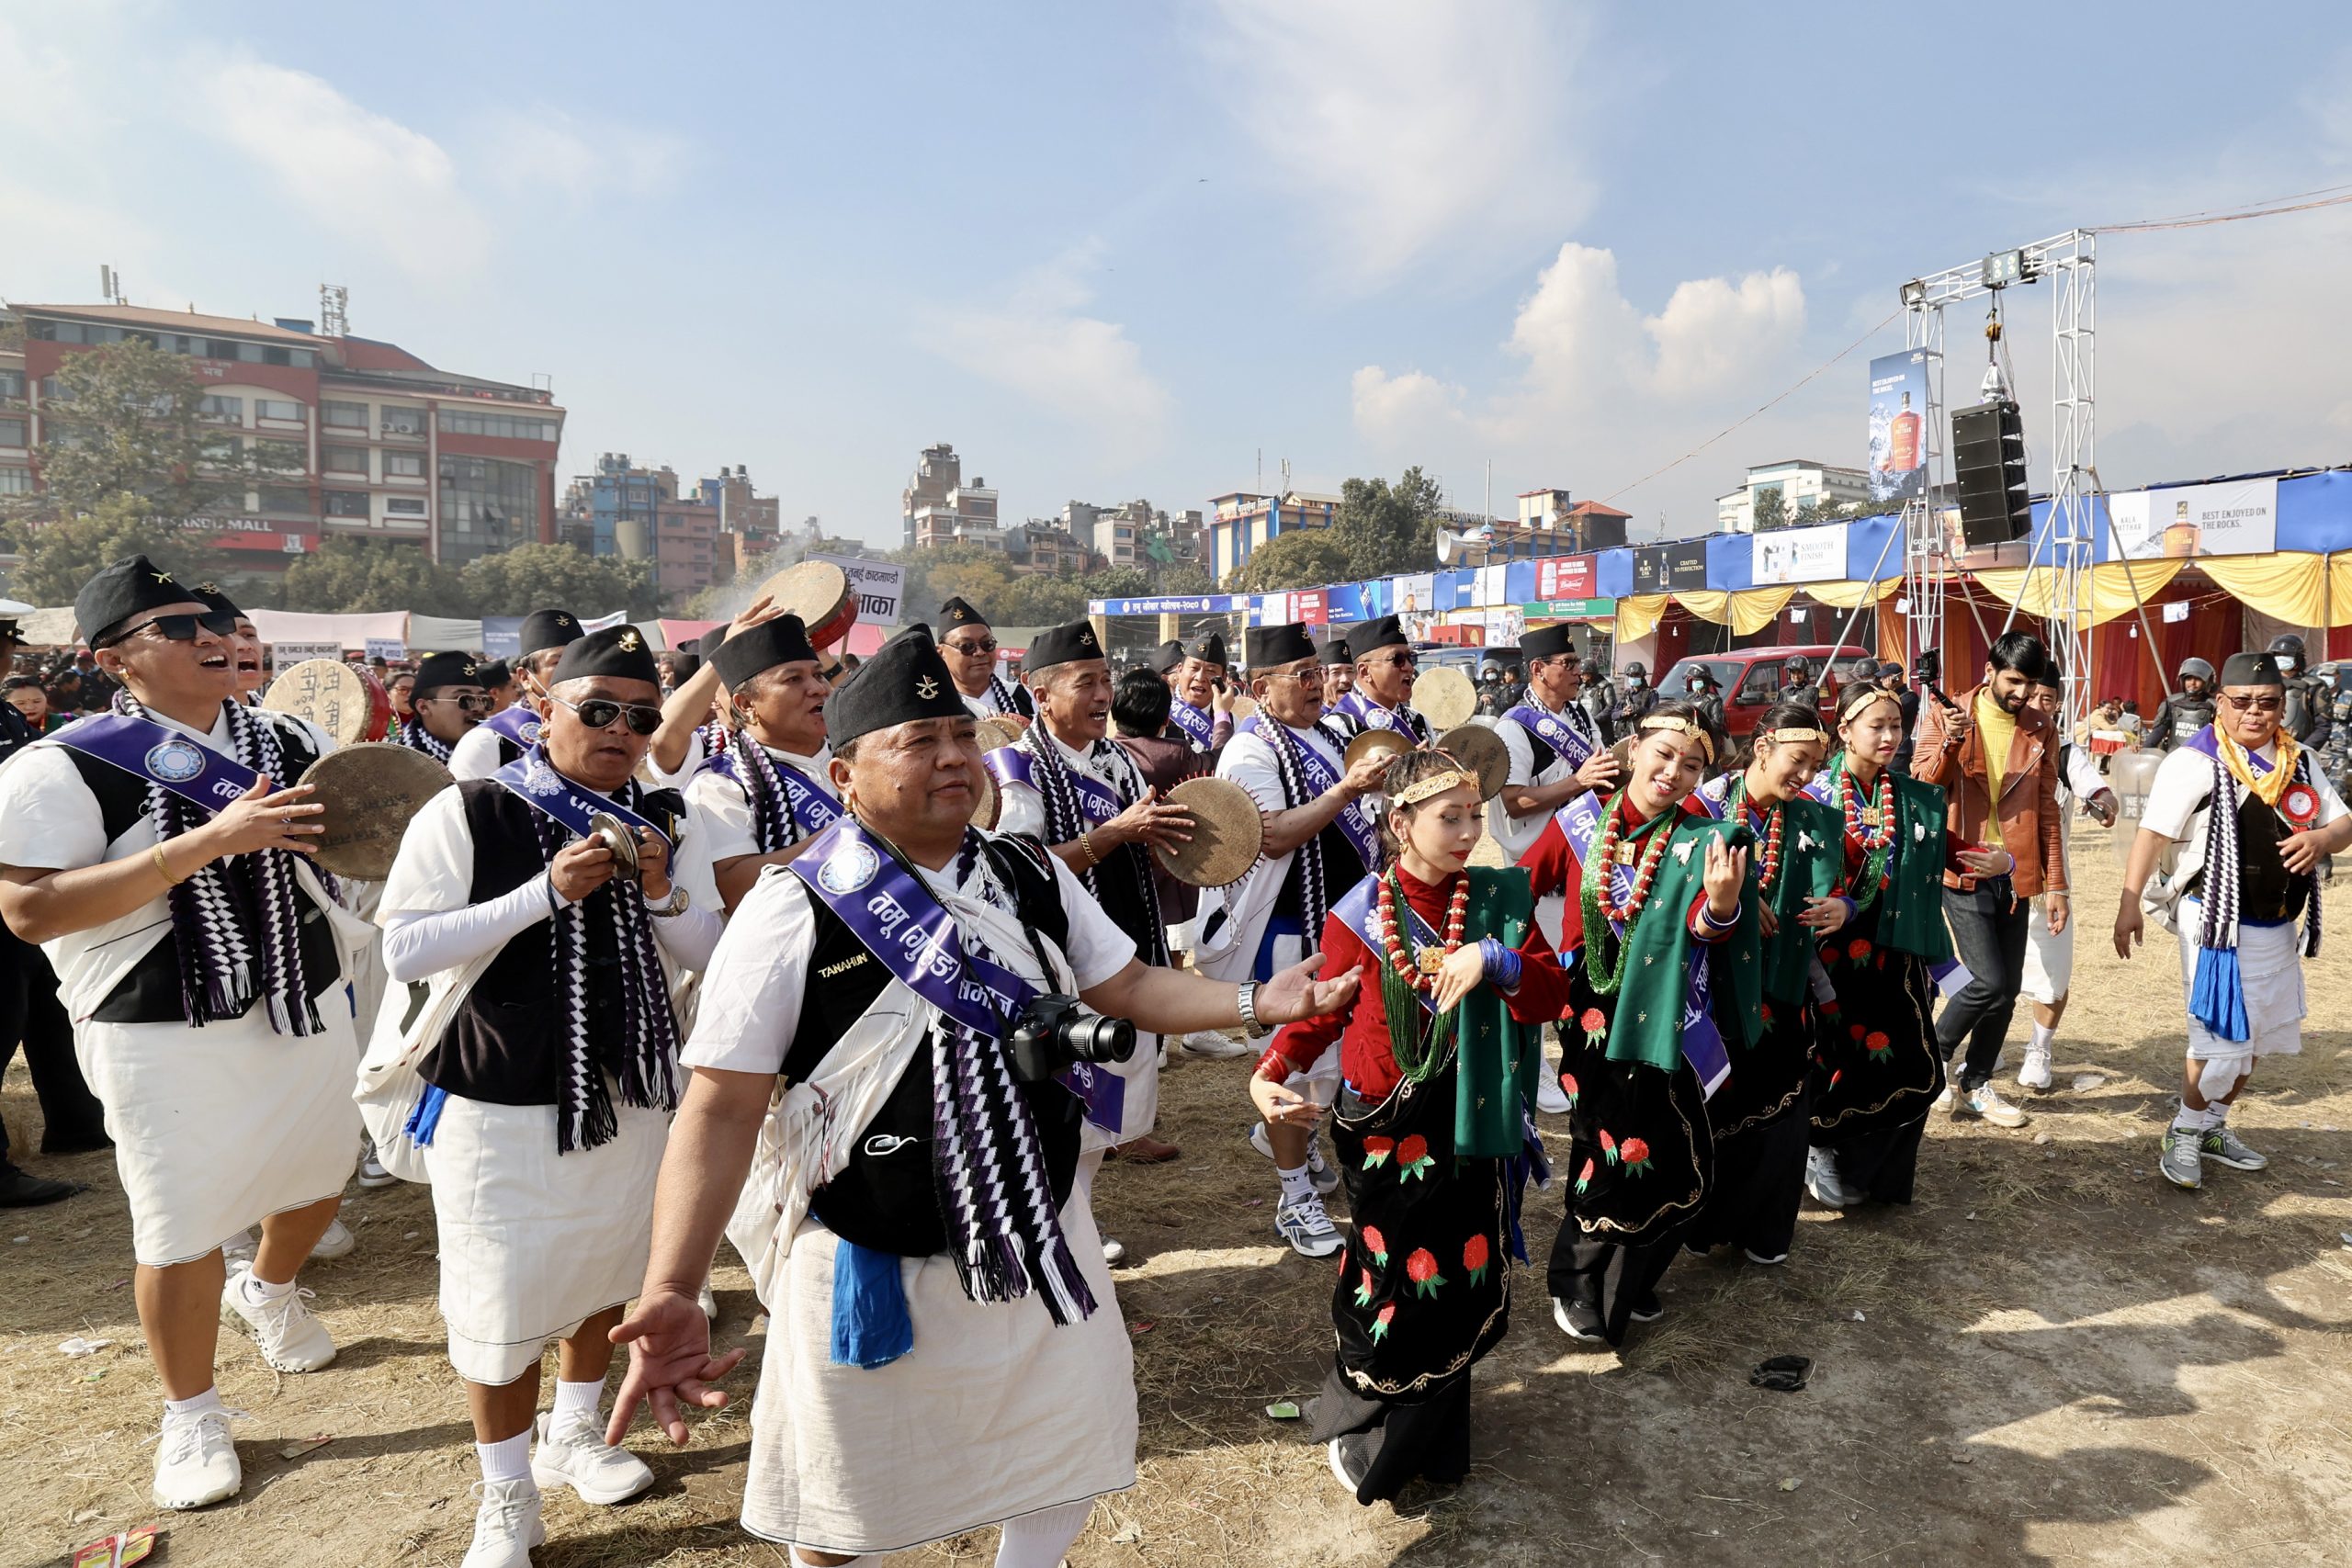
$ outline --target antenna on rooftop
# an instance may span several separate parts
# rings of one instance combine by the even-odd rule
[[[123,297],[120,275],[108,265],[101,264],[101,296],[106,302],[118,305],[127,304],[127,299]]]
[[[348,291],[345,286],[322,284],[320,289],[321,328],[323,335],[339,339],[350,335],[347,313]]]

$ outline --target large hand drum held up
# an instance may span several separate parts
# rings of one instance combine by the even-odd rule
[[[316,863],[335,875],[377,882],[387,876],[409,821],[435,795],[456,782],[447,769],[424,753],[399,744],[360,743],[343,747],[322,757],[305,771],[298,783],[313,787],[312,801],[326,809],[312,819],[325,829],[316,840]]]
[[[1183,843],[1155,849],[1159,863],[1176,880],[1196,887],[1219,888],[1240,879],[1258,862],[1263,846],[1263,819],[1255,798],[1237,784],[1212,775],[1185,779],[1168,792],[1167,800],[1183,807],[1192,818],[1191,838]]]

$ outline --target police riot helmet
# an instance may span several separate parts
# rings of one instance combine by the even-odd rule
[[[2177,671],[2177,679],[2184,684],[2192,678],[2203,681],[2210,689],[2216,679],[2216,673],[2213,666],[2204,659],[2193,657],[2183,661]]]
[[[2290,633],[2278,636],[2271,640],[2267,650],[2283,665],[2291,660],[2295,673],[2304,672],[2308,663],[2303,639],[2298,635]]]

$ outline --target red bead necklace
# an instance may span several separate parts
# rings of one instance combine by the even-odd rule
[[[1776,883],[1782,861],[1783,837],[1787,815],[1786,801],[1781,801],[1762,809],[1765,826],[1762,852],[1758,863],[1758,885],[1760,893],[1769,894]],[[1745,809],[1749,799],[1743,773],[1735,778],[1731,787],[1731,803],[1735,809]]]
[[[1584,877],[1585,886],[1592,890],[1600,910],[1619,926],[1630,927],[1646,904],[1658,867],[1672,832],[1657,829],[1668,820],[1673,808],[1642,825],[1642,829],[1652,829],[1642,853],[1631,895],[1621,906],[1614,898],[1613,880],[1606,869],[1615,863],[1621,835],[1616,803],[1611,801],[1594,858],[1596,864]]]
[[[1398,875],[1392,870],[1383,890],[1385,896],[1375,901],[1377,932],[1390,967],[1411,989],[1433,994],[1442,965],[1463,943],[1471,879],[1462,874],[1451,898],[1441,946],[1426,945],[1408,954],[1398,931],[1406,901]]]

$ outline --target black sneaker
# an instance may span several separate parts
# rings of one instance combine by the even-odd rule
[[[71,1156],[113,1148],[113,1142],[101,1126],[82,1130],[67,1129],[44,1133],[40,1147],[42,1154],[51,1156]]]
[[[1553,1297],[1555,1324],[1571,1339],[1587,1343],[1601,1343],[1605,1338],[1602,1317],[1598,1308],[1583,1302]]]
[[[0,1208],[18,1208],[39,1206],[55,1202],[74,1195],[82,1189],[74,1183],[40,1178],[19,1168],[11,1168],[0,1174]]]
[[[1328,1446],[1330,1468],[1336,1479],[1351,1496],[1358,1495],[1368,1473],[1376,1450],[1374,1440],[1370,1434],[1359,1432],[1342,1435],[1330,1440]]]
[[[1646,1292],[1634,1303],[1629,1314],[1632,1321],[1644,1324],[1653,1323],[1662,1318],[1665,1314],[1663,1306],[1654,1292]]]

